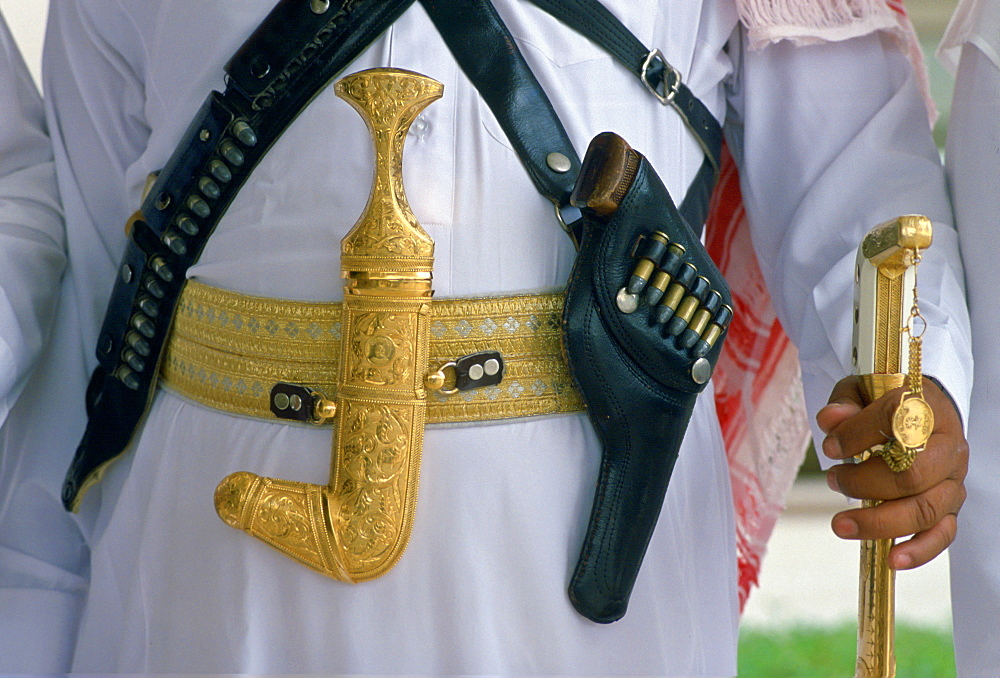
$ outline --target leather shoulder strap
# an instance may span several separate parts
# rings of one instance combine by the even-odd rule
[[[197,260],[216,224],[261,158],[317,92],[348,65],[411,4],[414,0],[281,0],[227,66],[229,79],[225,93],[210,93],[142,204],[142,217],[133,224],[99,336],[97,354],[99,362],[87,392],[88,425],[63,485],[63,503],[69,509],[77,508],[83,488],[96,481],[103,467],[126,448],[151,398],[163,346],[187,269]]]

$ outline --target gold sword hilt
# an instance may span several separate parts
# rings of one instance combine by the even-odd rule
[[[866,235],[858,250],[855,272],[854,336],[852,358],[855,374],[859,375],[865,404],[869,404],[891,390],[903,386],[911,349],[905,335],[914,299],[915,265],[920,253],[932,244],[931,221],[924,216],[906,215],[877,226]],[[894,542],[890,539],[861,541],[856,678],[891,678],[895,676],[895,572],[888,566],[888,553]],[[877,506],[879,501],[867,500],[862,503],[865,508]],[[863,461],[872,455],[870,449],[857,459]]]
[[[434,242],[416,221],[403,192],[402,155],[407,130],[420,112],[443,94],[442,83],[416,73],[395,69],[373,69],[349,75],[336,83],[334,90],[363,116],[374,143],[375,165],[373,184],[364,213],[341,242],[341,270],[346,282],[342,315],[342,339],[334,425],[334,437],[329,484],[325,486],[260,477],[247,471],[229,475],[216,489],[216,510],[225,522],[247,532],[303,564],[333,578],[353,583],[377,578],[396,564],[408,542],[414,518],[427,397],[424,381],[427,371]],[[323,418],[335,414],[331,406]]]

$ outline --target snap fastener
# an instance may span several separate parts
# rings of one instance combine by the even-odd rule
[[[572,164],[569,158],[561,152],[550,152],[546,158],[546,163],[550,169],[558,173],[566,173],[572,168]]]

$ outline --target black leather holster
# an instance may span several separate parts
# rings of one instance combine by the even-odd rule
[[[647,160],[612,133],[603,133],[590,144],[574,194],[574,203],[584,214],[583,240],[568,286],[563,318],[566,350],[571,373],[581,391],[603,449],[594,502],[580,557],[568,589],[572,604],[583,616],[605,624],[622,618],[660,511],[679,449],[698,394],[705,388],[719,355],[732,310],[729,288],[691,227],[682,219],[668,192]],[[652,250],[647,241],[656,231],[684,249],[664,270],[673,284],[683,285],[672,294],[695,298],[684,306],[710,312],[711,318],[693,346],[683,346],[678,322],[657,322],[657,305],[646,302],[646,290],[632,296],[627,289],[639,261]],[[707,282],[696,283],[679,269],[689,262]],[[709,346],[702,338],[717,335]],[[692,318],[685,321],[683,329],[691,329]]]

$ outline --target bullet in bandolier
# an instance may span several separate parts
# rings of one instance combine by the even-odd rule
[[[225,141],[220,147],[219,151],[223,158],[231,165],[235,167],[239,167],[243,165],[245,161],[245,157],[241,150],[231,141]]]
[[[141,372],[145,370],[145,361],[138,354],[131,350],[125,350],[123,354],[123,358],[128,365],[136,372]]]
[[[191,217],[186,214],[182,214],[177,220],[178,227],[186,234],[190,236],[198,235],[199,228],[196,222]]]
[[[639,294],[645,287],[650,277],[659,265],[667,251],[669,239],[664,233],[657,231],[648,236],[641,238],[637,245],[636,250],[633,256],[639,260],[634,269],[627,286],[628,294]]]
[[[151,318],[157,317],[159,313],[159,305],[150,297],[143,296],[139,299],[138,304],[143,313]]]
[[[162,237],[162,240],[167,247],[173,252],[179,256],[183,256],[187,251],[187,247],[182,237],[175,233],[169,232]]]
[[[209,165],[209,169],[211,173],[215,178],[223,183],[228,183],[232,178],[231,172],[226,164],[220,160],[214,158]]]
[[[169,283],[173,281],[174,275],[172,271],[166,263],[161,257],[157,256],[152,258],[150,261],[150,266],[156,275],[165,282]]]
[[[199,217],[204,219],[210,216],[211,211],[207,202],[200,197],[192,195],[188,199],[186,203],[187,207]]]
[[[687,327],[698,308],[707,295],[711,288],[711,284],[707,278],[699,276],[695,281],[688,295],[683,298],[674,315],[670,320],[667,327],[668,333],[674,336],[680,336]]]
[[[717,291],[712,290],[703,304],[694,315],[691,321],[683,332],[679,341],[680,345],[684,348],[689,348],[695,345],[703,332],[712,318],[722,305],[722,297]]]
[[[146,276],[143,283],[146,290],[150,292],[156,299],[163,299],[165,295],[165,290],[155,277],[151,276]]]
[[[137,354],[143,357],[148,357],[150,352],[150,345],[145,339],[136,332],[130,330],[126,336],[126,342],[135,352]]]
[[[693,355],[697,358],[707,355],[722,334],[728,326],[733,316],[733,309],[727,305],[722,305],[715,315],[712,322],[706,327],[692,351]]]
[[[130,390],[137,390],[140,386],[140,380],[134,372],[125,365],[121,365],[115,372],[115,376],[125,384]]]
[[[233,132],[240,142],[247,146],[252,147],[256,145],[258,140],[255,132],[246,121],[240,120],[233,124]]]
[[[210,199],[218,199],[221,194],[221,190],[216,182],[207,176],[201,178],[199,181],[199,189],[204,195]]]
[[[148,339],[152,338],[155,334],[155,324],[147,317],[138,312],[131,318],[131,326],[135,329],[142,335]]]
[[[655,309],[654,318],[656,322],[662,324],[667,322],[672,317],[685,295],[689,287],[693,285],[697,275],[697,269],[690,263],[684,263],[680,268],[672,283],[667,289],[662,299]]]
[[[685,252],[685,248],[677,243],[671,243],[668,248],[667,254],[646,289],[646,300],[649,305],[654,306],[660,301],[682,262],[681,258]]]

